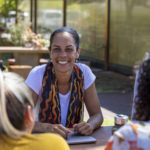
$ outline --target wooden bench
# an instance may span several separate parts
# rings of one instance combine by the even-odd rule
[[[47,63],[51,60],[47,58],[40,58],[39,63],[40,65],[45,64],[49,64]]]
[[[7,62],[8,66],[11,65],[15,65],[16,61],[14,58],[11,58],[7,59]]]
[[[46,64],[51,60],[47,58],[40,58],[39,63],[39,65]],[[15,65],[16,63],[16,62],[15,58],[10,58],[6,60],[8,61],[7,62],[8,66],[11,65]]]
[[[28,75],[32,68],[32,66],[26,65],[9,65],[8,68],[9,73],[10,72],[14,72],[20,75],[25,79],[26,79]]]

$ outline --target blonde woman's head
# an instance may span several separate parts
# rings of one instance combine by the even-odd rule
[[[14,138],[18,138],[22,135],[25,135],[26,133],[31,132],[32,128],[34,124],[34,119],[33,108],[34,106],[31,93],[29,89],[25,83],[23,78],[16,74],[11,72],[4,72],[0,71],[0,134],[6,134],[11,137]]]

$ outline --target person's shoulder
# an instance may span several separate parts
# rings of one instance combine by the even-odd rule
[[[32,89],[37,92],[39,92],[40,89],[37,89],[37,87],[41,87],[43,76],[45,70],[46,64],[38,66],[37,66],[32,69],[28,75],[28,76],[25,81],[28,86]]]
[[[65,140],[59,135],[51,133],[42,133],[44,134],[40,134],[36,135],[36,137],[38,140],[40,144],[40,145],[44,145],[44,148],[42,149],[46,149],[45,150],[49,148],[50,147],[52,148],[50,149],[60,150],[58,149],[65,150],[69,150],[69,147]]]
[[[34,67],[32,70],[34,72],[44,70],[46,66],[46,64],[42,64],[44,65],[39,65]]]
[[[91,70],[89,66],[85,64],[81,63],[75,63],[82,71],[89,70]]]
[[[82,67],[80,68],[85,67],[89,67],[89,66],[83,63],[79,63],[81,62],[77,63],[75,63],[79,68]]]

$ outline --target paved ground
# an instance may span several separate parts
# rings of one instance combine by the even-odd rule
[[[110,118],[114,116],[116,114],[124,114],[129,116],[130,118],[132,103],[132,94],[133,96],[132,92],[129,92],[125,93],[117,93],[99,94],[99,96],[102,108],[105,118]]]
[[[100,101],[104,118],[113,118],[115,114],[124,114],[129,116],[130,118],[131,108],[132,106],[133,92],[134,78],[110,71],[105,71],[98,69],[93,69],[93,71],[97,78],[96,81],[96,87]],[[88,117],[87,112],[85,109],[85,118],[87,118]]]

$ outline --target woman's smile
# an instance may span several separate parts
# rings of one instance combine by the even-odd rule
[[[58,63],[64,65],[68,63],[68,61],[58,61]]]
[[[77,53],[76,49],[76,45],[74,39],[70,33],[62,32],[64,33],[60,33],[56,34],[52,42],[51,52],[50,55],[56,72],[72,72],[73,65],[77,57],[76,53]]]

